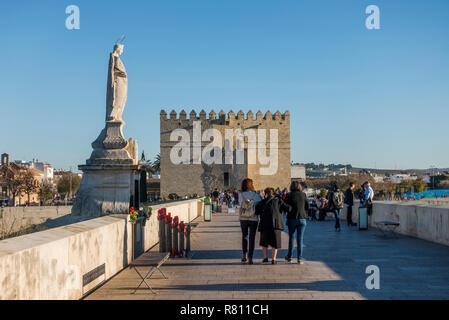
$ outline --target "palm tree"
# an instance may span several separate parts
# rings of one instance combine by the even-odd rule
[[[158,153],[155,158],[155,160],[152,164],[152,167],[154,171],[160,171],[160,153]]]

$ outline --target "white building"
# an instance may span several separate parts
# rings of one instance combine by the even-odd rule
[[[296,165],[291,165],[291,179],[306,179],[306,170],[305,165],[301,164],[294,164]]]
[[[50,164],[38,161],[38,159],[32,159],[32,161],[16,160],[14,161],[15,163],[31,169],[34,169],[39,171],[42,172],[40,179],[42,181],[43,179],[51,181],[55,180],[54,179],[54,170]]]
[[[44,176],[43,178],[50,181],[53,181],[54,177],[54,170],[51,166],[47,165],[46,166],[44,169]]]
[[[416,180],[418,177],[416,175],[402,174],[394,174],[389,177],[390,180],[395,183],[400,183],[405,180]]]
[[[375,182],[380,182],[384,181],[387,177],[385,175],[373,174],[372,175],[372,176]]]

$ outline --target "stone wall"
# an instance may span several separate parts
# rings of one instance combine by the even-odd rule
[[[442,244],[449,245],[449,206],[438,206],[427,204],[413,204],[409,202],[402,203],[400,202],[384,202],[379,201],[374,203],[373,213],[369,220],[369,226],[377,228],[386,228],[375,223],[379,221],[390,221],[399,222],[400,226],[396,228],[396,232],[402,234]],[[353,221],[358,222],[358,209],[355,205],[353,208]],[[342,218],[346,220],[346,209],[342,214]]]
[[[45,222],[48,219],[55,219],[70,214],[71,206],[35,206],[30,207],[8,207],[0,208],[0,238],[3,233],[16,232],[22,229],[25,229],[33,225],[38,225]]]
[[[79,299],[95,286],[108,279],[127,266],[133,258],[134,232],[134,225],[128,222],[128,215],[110,215],[31,234],[0,241],[0,300],[13,299]],[[137,231],[144,236],[144,250],[146,251],[158,243],[158,233],[157,210],[164,207],[174,216],[178,215],[180,220],[187,222],[201,215],[203,208],[201,200],[188,200],[153,206],[153,213],[143,229]],[[83,285],[83,276],[95,270],[100,270],[104,265],[104,270],[88,284]]]
[[[255,188],[259,190],[268,187],[288,187],[290,183],[291,170],[290,165],[290,115],[287,110],[283,115],[278,111],[273,114],[269,111],[264,115],[259,111],[255,115],[250,111],[246,115],[241,111],[236,114],[231,111],[226,114],[221,110],[218,115],[212,110],[207,118],[206,112],[201,111],[198,117],[195,111],[191,111],[188,118],[185,111],[181,111],[179,115],[173,110],[167,119],[166,111],[162,110],[160,116],[161,174],[161,195],[166,198],[171,192],[183,196],[196,193],[202,196],[216,188],[222,189],[240,189],[241,181],[248,177],[253,179]],[[278,144],[274,146],[278,151],[277,163],[278,162],[277,170],[274,174],[266,175],[260,174],[260,168],[266,168],[269,164],[261,164],[256,148],[262,146],[259,142],[250,145],[246,136],[244,143],[244,164],[236,164],[236,139],[226,140],[225,129],[237,130],[256,129],[266,129],[266,141],[265,145],[268,155],[270,148],[270,129],[278,129]],[[215,146],[222,151],[222,164],[215,164],[207,165],[202,160],[200,164],[193,164],[193,134],[195,121],[199,121],[201,125],[201,135],[208,129],[216,129],[221,135],[221,141],[213,141]],[[190,164],[173,164],[170,158],[170,151],[179,142],[170,140],[170,134],[177,129],[186,129],[190,135]],[[224,147],[228,144],[233,153],[233,164],[226,164]],[[256,156],[256,163],[251,165],[247,159],[249,154]],[[229,174],[229,184],[225,185],[224,176],[225,171]],[[212,142],[210,141],[201,141],[201,150]]]

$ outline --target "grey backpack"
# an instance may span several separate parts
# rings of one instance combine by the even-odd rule
[[[250,199],[245,199],[247,200],[244,200],[239,210],[239,217],[242,218],[247,219],[251,219],[255,217],[255,209],[254,200]]]

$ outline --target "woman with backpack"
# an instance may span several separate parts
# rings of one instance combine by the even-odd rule
[[[344,206],[344,196],[343,192],[339,189],[337,185],[335,185],[334,188],[333,192],[330,193],[329,198],[329,211],[333,212],[335,216],[336,221],[335,226],[335,231],[340,232],[340,213]]]
[[[258,229],[260,233],[260,244],[263,250],[264,258],[262,263],[268,263],[268,246],[272,246],[272,264],[276,264],[277,249],[281,248],[281,236],[284,229],[283,217],[281,211],[290,212],[291,207],[280,198],[275,196],[275,192],[273,188],[267,188],[264,190],[266,198],[259,202],[256,208],[256,214],[260,216],[260,220]]]
[[[255,213],[255,206],[261,201],[261,197],[256,193],[251,179],[247,178],[242,181],[241,190],[238,195],[240,225],[242,232],[242,248],[243,256],[241,260],[242,263],[246,263],[253,264],[253,256],[255,244],[255,240],[259,218]]]

